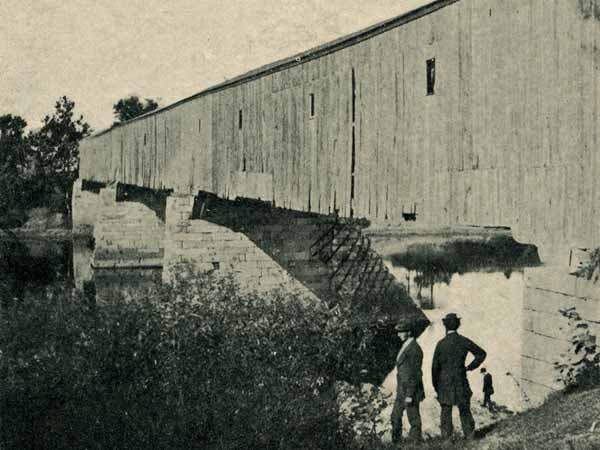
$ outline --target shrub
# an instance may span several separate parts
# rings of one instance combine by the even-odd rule
[[[7,304],[0,312],[0,424],[2,448],[109,448],[298,449],[343,448],[350,444],[340,432],[338,408],[333,387],[336,380],[353,371],[354,356],[370,334],[350,325],[345,316],[306,302],[303,298],[275,291],[268,296],[241,295],[233,282],[206,275],[151,289],[143,298],[128,298],[116,293],[109,303],[95,304],[60,287]]]
[[[566,353],[561,356],[561,360],[554,364],[558,372],[557,380],[562,383],[565,388],[587,387],[597,385],[600,381],[600,355],[596,343],[596,336],[591,334],[588,323],[581,318],[574,307],[559,311],[563,316],[568,319],[568,333],[571,345]]]
[[[589,260],[582,263],[576,272],[576,276],[582,277],[588,280],[592,280],[595,284],[597,282],[600,276],[599,267],[600,269],[600,248],[597,248],[591,251]]]

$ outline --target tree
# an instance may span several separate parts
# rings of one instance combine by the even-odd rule
[[[73,182],[78,178],[79,160],[79,141],[91,133],[90,125],[84,121],[83,116],[75,119],[74,115],[75,103],[63,95],[55,104],[55,110],[51,116],[47,115],[44,119],[42,127],[28,136],[31,143],[31,156],[30,160],[32,176],[31,182],[37,189],[38,200],[41,200],[66,213],[70,212],[70,201]]]
[[[10,164],[14,167],[20,166],[22,167],[25,161],[25,138],[24,131],[28,123],[19,116],[13,116],[10,114],[0,116],[0,165]]]
[[[144,102],[140,101],[138,96],[134,95],[120,100],[117,103],[113,105],[114,114],[116,118],[115,124],[122,123],[149,112],[157,109],[159,105],[155,100],[146,98]]]
[[[19,116],[7,114],[0,116],[0,193],[0,228],[19,226],[25,219],[24,213],[19,215],[16,206],[22,202],[24,191],[24,180],[28,150],[28,142],[24,133],[27,125],[26,121]]]

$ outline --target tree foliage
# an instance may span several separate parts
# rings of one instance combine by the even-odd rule
[[[23,217],[18,217],[14,212],[19,203],[24,186],[24,181],[26,165],[26,160],[28,152],[28,145],[25,130],[27,123],[23,118],[9,114],[0,116],[0,228],[7,226],[14,226],[18,225],[23,221]]]
[[[84,121],[83,116],[75,117],[75,103],[63,95],[55,104],[55,109],[53,113],[45,117],[41,128],[30,133],[29,140],[31,156],[29,163],[31,167],[31,190],[38,201],[54,203],[56,207],[67,213],[70,208],[70,196],[73,182],[78,178],[79,162],[79,141],[92,132],[90,125]]]
[[[142,103],[138,96],[133,95],[123,99],[120,99],[113,107],[114,114],[116,119],[115,124],[122,123],[149,112],[157,109],[159,105],[155,100],[146,98]]]

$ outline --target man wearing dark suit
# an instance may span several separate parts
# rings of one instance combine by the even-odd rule
[[[441,408],[441,427],[442,437],[447,438],[453,434],[452,415],[452,406],[457,406],[459,410],[462,430],[468,440],[474,435],[475,423],[470,408],[470,402],[472,394],[466,373],[475,369],[481,365],[486,357],[486,352],[472,341],[457,333],[460,323],[460,319],[455,313],[449,313],[442,321],[446,329],[446,336],[438,342],[434,354],[432,365],[432,380]],[[466,357],[470,353],[475,357],[469,365],[465,366]]]
[[[420,411],[420,403],[425,397],[422,379],[422,367],[423,353],[414,336],[414,327],[411,322],[403,321],[396,325],[396,330],[401,341],[402,345],[396,359],[397,377],[397,386],[396,397],[391,417],[392,425],[392,442],[398,444],[402,439],[402,418],[405,410],[410,426],[408,438],[412,441],[422,441],[422,431]]]
[[[491,398],[494,392],[492,375],[484,368],[482,367],[481,372],[483,375],[483,391],[484,397],[483,406],[488,408],[491,411],[493,408],[493,404]]]

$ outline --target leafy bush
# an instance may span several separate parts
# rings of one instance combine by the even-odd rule
[[[588,323],[581,318],[574,307],[559,311],[563,316],[568,319],[568,334],[570,339],[571,345],[566,353],[562,355],[562,359],[554,364],[558,372],[557,380],[563,384],[565,388],[586,387],[600,384],[600,355],[596,343],[596,336],[591,334]]]
[[[577,276],[582,277],[588,280],[592,280],[594,283],[597,282],[600,277],[600,271],[597,269],[600,269],[600,248],[595,248],[590,254],[589,260],[581,264],[576,273]]]
[[[96,304],[61,287],[5,305],[0,316],[0,422],[1,448],[101,448],[306,449],[348,448],[349,438],[341,434],[334,382],[354,370],[354,358],[370,333],[360,333],[343,316],[285,293],[273,292],[270,296],[240,295],[233,282],[206,275],[155,288],[142,298],[128,298],[116,293],[110,303]]]

